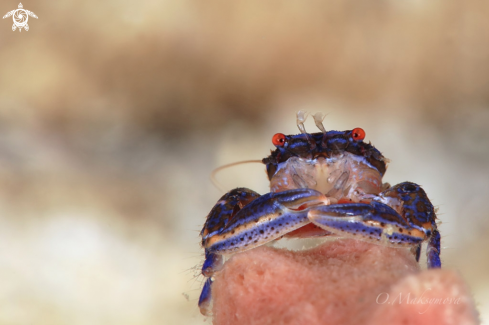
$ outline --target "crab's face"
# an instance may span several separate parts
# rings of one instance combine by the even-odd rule
[[[269,157],[262,160],[266,165],[272,193],[295,188],[308,188],[315,189],[336,200],[347,199],[354,201],[359,201],[367,195],[380,193],[382,189],[382,177],[387,169],[386,160],[378,150],[370,144],[363,142],[365,135],[363,129],[358,128],[348,131],[334,131],[315,133],[304,133],[297,135],[286,135],[279,133],[274,135],[272,141],[276,148]]]

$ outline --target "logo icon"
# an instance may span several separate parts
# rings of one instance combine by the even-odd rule
[[[5,16],[4,14],[3,19],[7,18],[8,17],[13,16],[13,20],[14,24],[12,26],[12,30],[15,31],[17,27],[18,28],[20,33],[23,27],[27,32],[29,29],[29,27],[27,23],[28,21],[28,16],[38,19],[38,18],[33,12],[23,9],[23,4],[19,2],[18,9],[10,11]]]

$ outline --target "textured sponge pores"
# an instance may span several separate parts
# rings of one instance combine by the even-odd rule
[[[225,265],[224,269],[217,274],[212,288],[214,324],[478,324],[477,313],[467,288],[457,273],[447,270],[431,270],[421,271],[409,249],[390,248],[350,239],[339,239],[306,251],[292,251],[267,247],[261,247],[233,256]]]

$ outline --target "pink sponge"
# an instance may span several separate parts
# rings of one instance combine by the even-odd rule
[[[267,247],[261,247],[233,256],[226,264],[223,270],[217,274],[212,290],[214,301],[213,311],[215,324],[479,324],[478,317],[472,300],[465,284],[457,273],[449,270],[433,270],[421,271],[412,254],[406,249],[391,248],[349,239],[339,239],[310,250],[297,252]]]

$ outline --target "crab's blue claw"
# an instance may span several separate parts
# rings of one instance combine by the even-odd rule
[[[304,188],[302,189],[296,189],[275,193],[268,193],[253,201],[237,212],[221,231],[211,236],[206,237],[203,241],[203,246],[210,252],[218,254],[227,254],[239,252],[259,246],[276,239],[284,235],[309,223],[308,212],[310,208],[329,203],[329,200],[321,193],[312,189]]]
[[[276,193],[269,193],[257,198],[255,193],[248,189],[238,188],[224,195],[211,211],[201,233],[203,239],[202,243],[205,249],[205,259],[202,269],[202,273],[207,279],[202,290],[199,300],[199,307],[203,315],[210,315],[212,276],[223,268],[223,254],[236,253],[259,246],[285,235],[309,223],[308,212],[310,208],[329,203],[329,199],[319,192],[312,189],[294,189]]]
[[[316,207],[309,212],[309,220],[318,226],[335,234],[395,247],[410,246],[414,246],[418,245],[428,237],[425,229],[411,226],[392,208],[382,203],[373,201],[369,204],[361,203],[340,204]]]
[[[326,206],[318,206],[309,211],[309,220],[316,225],[335,234],[394,247],[412,247],[416,260],[419,260],[419,255],[422,242],[429,238],[427,252],[428,268],[437,268],[441,267],[440,255],[440,235],[438,231],[434,220],[430,223],[424,223],[420,226],[413,223],[409,223],[405,216],[402,216],[392,208],[380,202],[373,201],[370,204],[360,203],[339,204]]]

